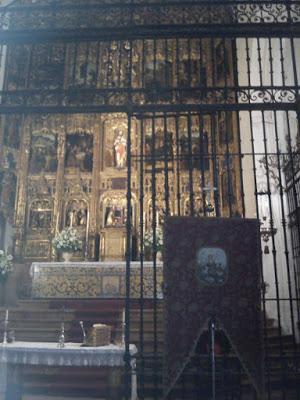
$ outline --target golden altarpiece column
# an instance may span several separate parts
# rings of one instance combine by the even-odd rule
[[[95,260],[121,260],[125,258],[127,207],[128,116],[124,113],[91,114],[4,116],[1,125],[5,157],[12,153],[15,160],[15,198],[13,214],[15,256],[25,260],[55,260],[51,243],[54,235],[64,227],[71,226],[77,229],[84,242],[82,253],[77,255],[78,259]],[[166,114],[145,114],[142,118],[131,117],[131,147],[132,229],[137,259],[139,253],[140,221],[142,217],[145,231],[151,231],[153,214],[153,190],[155,184],[155,214],[158,226],[162,224],[166,205],[166,179],[168,186],[168,207],[172,215],[190,215],[191,189],[193,193],[193,208],[195,215],[216,215],[216,208],[222,216],[241,215],[241,189],[239,157],[228,156],[239,153],[239,139],[236,116],[233,112],[216,111],[212,113]],[[234,52],[232,42],[214,41],[213,46],[209,39],[157,39],[154,46],[154,40],[134,40],[131,45],[125,41],[100,43],[96,42],[75,44],[23,45],[22,51],[15,46],[8,52],[6,89],[15,89],[26,80],[28,88],[40,87],[55,88],[112,88],[128,86],[128,73],[131,77],[131,89],[167,87],[192,87],[203,86],[234,85]],[[152,103],[154,94],[158,103],[198,102],[200,95],[193,91],[183,91],[180,98],[166,92],[160,94],[153,91],[140,96],[141,104]],[[213,97],[205,100],[214,103]],[[129,64],[129,53],[133,60]],[[118,100],[111,98],[111,104]]]

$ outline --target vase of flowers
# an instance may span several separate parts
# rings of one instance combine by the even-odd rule
[[[154,236],[153,234],[153,230],[147,231],[144,236],[144,249],[145,259],[148,260],[152,260],[153,252],[154,247],[156,247],[156,258],[159,262],[160,261],[162,260],[163,240],[163,233],[161,228],[157,228],[156,230],[155,241],[156,246],[153,245]]]
[[[70,261],[73,253],[77,251],[82,249],[82,240],[78,236],[77,232],[73,227],[69,227],[64,229],[55,236],[52,242],[54,248],[55,248],[56,252],[61,254],[62,259],[66,262]]]
[[[5,290],[4,292],[5,283],[9,275],[12,271],[13,266],[12,263],[13,257],[9,254],[7,254],[4,250],[0,250],[0,303],[2,306],[5,302]]]

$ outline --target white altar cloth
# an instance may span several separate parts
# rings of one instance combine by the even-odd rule
[[[58,348],[57,343],[15,342],[14,343],[0,346],[0,362],[5,363],[52,366],[97,367],[120,367],[124,366],[124,359],[125,348],[123,347],[111,344],[106,346],[96,347],[83,347],[78,343],[66,343],[64,348]],[[136,345],[130,345],[130,353],[133,357],[137,352]]]

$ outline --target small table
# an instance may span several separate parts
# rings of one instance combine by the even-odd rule
[[[22,396],[21,380],[20,378],[21,368],[27,365],[36,365],[52,367],[56,366],[81,367],[107,367],[111,368],[110,379],[109,384],[110,388],[108,398],[112,400],[120,400],[120,395],[122,368],[124,365],[124,356],[125,350],[124,346],[119,346],[111,344],[107,346],[95,347],[82,347],[77,343],[66,343],[64,348],[58,348],[57,343],[15,342],[11,344],[0,345],[0,399],[3,397],[8,400],[20,400]],[[135,345],[130,345],[131,365],[131,400],[137,400],[137,384],[135,366],[135,356],[137,349]]]

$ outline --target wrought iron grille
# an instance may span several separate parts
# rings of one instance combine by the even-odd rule
[[[126,148],[127,211],[126,216],[126,264],[125,397],[130,398],[130,378],[131,362],[129,348],[134,336],[139,349],[137,362],[138,394],[140,399],[163,399],[162,374],[163,335],[162,328],[163,294],[161,288],[160,238],[164,215],[244,217],[259,218],[261,225],[262,249],[262,310],[264,319],[266,398],[271,399],[300,399],[299,306],[299,200],[299,136],[300,6],[298,1],[206,1],[196,0],[150,1],[63,1],[12,1],[0,9],[2,87],[0,109],[4,147],[18,149],[18,144],[9,142],[11,135],[30,134],[30,120],[49,117],[62,121],[75,115],[98,116],[120,115],[126,122],[127,135]],[[250,399],[256,396],[238,360],[228,346],[221,343],[222,353],[217,360],[217,399]],[[204,338],[191,363],[187,366],[170,399],[211,398],[211,382],[207,344]],[[138,298],[132,298],[130,276],[133,259],[139,262],[141,284]],[[21,235],[23,209],[16,209],[15,221],[17,242],[25,239]],[[150,261],[153,267],[151,279],[145,275],[145,263]],[[95,254],[87,248],[88,255],[92,260]],[[28,164],[25,152],[21,163]],[[149,278],[152,283],[149,296]]]

